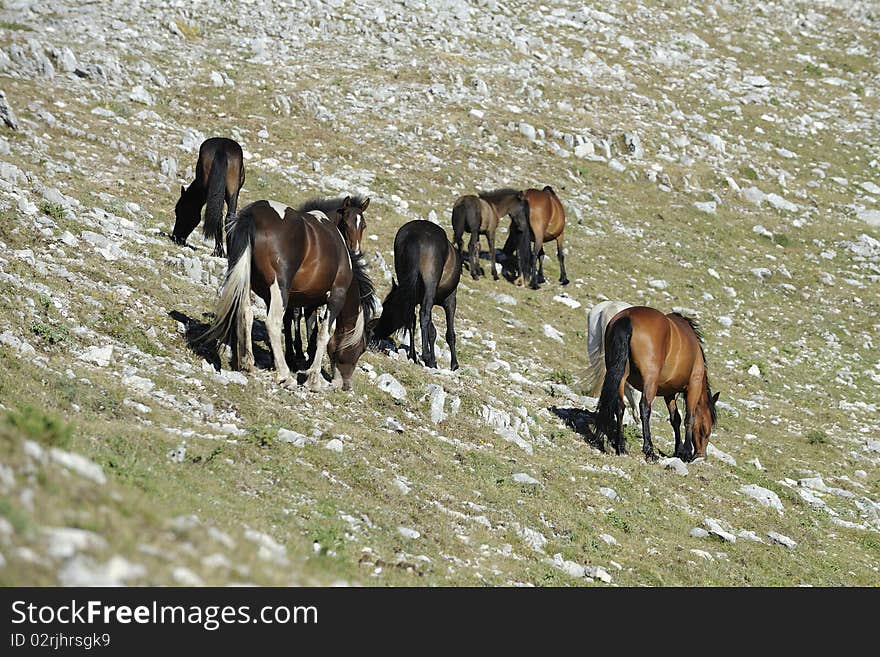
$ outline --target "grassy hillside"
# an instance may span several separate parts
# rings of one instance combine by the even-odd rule
[[[611,585],[876,585],[880,580],[880,428],[877,411],[880,288],[880,17],[872,3],[654,3],[496,2],[312,2],[200,3],[198,11],[147,0],[96,4],[5,2],[0,9],[0,86],[17,120],[0,132],[0,585],[100,584]],[[196,233],[188,250],[168,241],[180,185],[191,182],[199,142],[211,135],[232,136],[245,148],[247,177],[240,204],[263,198],[295,202],[352,191],[371,196],[365,250],[380,295],[389,290],[394,232],[405,220],[433,218],[448,230],[453,199],[480,188],[554,186],[565,204],[568,287],[560,288],[554,247],[547,247],[547,284],[536,291],[463,275],[458,300],[459,372],[449,372],[446,344],[438,338],[439,371],[411,364],[401,353],[365,353],[350,393],[290,391],[275,385],[261,303],[257,303],[257,374],[245,377],[214,369],[187,345],[187,334],[209,319],[225,264]],[[682,476],[640,457],[638,432],[628,428],[631,456],[606,455],[586,438],[586,313],[606,297],[684,312],[702,323],[712,383],[722,393],[712,452]],[[651,420],[656,445],[671,452],[672,433],[660,403]],[[408,396],[398,401],[374,383],[385,372],[403,384]],[[431,421],[429,384],[445,391],[444,420]],[[777,495],[779,510],[747,494],[756,489]]]

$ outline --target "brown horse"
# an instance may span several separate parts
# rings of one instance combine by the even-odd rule
[[[371,201],[369,197],[363,198],[357,195],[350,195],[343,197],[312,199],[298,206],[297,211],[303,213],[318,211],[337,221],[353,261],[361,258],[361,244],[366,226],[364,214]],[[308,362],[302,350],[302,342],[300,326],[300,320],[304,310],[307,318],[307,326],[314,324],[310,321],[313,308],[304,309],[291,305],[285,311],[284,322],[285,348],[288,359],[292,362]],[[314,356],[314,337],[310,329],[309,334],[309,358]]]
[[[540,190],[531,188],[522,193],[526,202],[522,207],[522,212],[512,213],[511,231],[503,249],[505,256],[505,270],[510,278],[516,278],[516,285],[523,285],[525,276],[529,278],[530,288],[535,289],[544,281],[543,269],[544,243],[555,240],[557,244],[557,256],[560,267],[560,282],[563,286],[569,284],[565,268],[564,258],[563,235],[565,224],[565,213],[561,202],[554,190],[549,185]],[[519,271],[516,270],[517,263],[513,257],[514,250],[519,250]],[[522,236],[527,231],[530,235],[533,247]],[[522,244],[527,245],[524,250]]]
[[[658,394],[666,401],[675,437],[675,455],[685,461],[704,455],[716,418],[716,404],[719,394],[712,394],[707,371],[702,337],[694,321],[677,313],[664,314],[647,306],[634,306],[622,310],[611,319],[605,331],[605,357],[606,373],[598,406],[597,427],[601,433],[609,437],[618,454],[626,452],[622,430],[624,385],[628,383],[643,394],[639,403],[643,434],[643,450],[647,460],[656,460],[650,434],[651,403]],[[686,406],[685,439],[682,444],[680,433],[681,418],[675,402],[677,393],[684,393]]]
[[[471,235],[468,254],[468,262],[471,274],[474,279],[486,274],[479,264],[479,235],[486,235],[488,243],[493,279],[498,280],[496,268],[495,237],[500,218],[508,214],[516,212],[522,213],[523,196],[521,191],[508,188],[503,188],[488,192],[484,191],[476,195],[465,195],[458,198],[453,205],[452,222],[454,242],[463,260],[462,241],[463,235],[466,231]]]
[[[337,224],[320,211],[301,213],[281,203],[262,200],[246,206],[230,223],[228,234],[230,258],[214,321],[198,341],[218,343],[232,337],[233,367],[250,370],[254,367],[251,333],[253,317],[249,294],[252,289],[265,301],[268,312],[266,322],[279,384],[292,388],[296,383],[285,360],[282,342],[283,320],[287,306],[318,308],[317,321],[316,357],[307,372],[306,385],[314,391],[327,386],[321,374],[321,364],[332,335],[337,335],[334,352],[344,380],[349,363],[348,382],[358,356],[348,350],[360,343],[370,318],[357,315],[370,312],[373,304],[349,303],[354,293],[361,302],[361,285],[369,281],[361,259],[353,260]],[[340,326],[351,327],[342,336],[336,332]]]
[[[439,226],[426,220],[414,220],[403,225],[397,232],[394,242],[395,269],[397,280],[382,304],[382,312],[372,336],[375,344],[402,328],[407,328],[410,334],[410,358],[418,363],[415,346],[416,306],[420,306],[419,314],[422,345],[422,357],[427,367],[437,368],[434,346],[436,333],[432,318],[432,309],[435,304],[443,305],[446,317],[446,340],[451,352],[451,371],[458,368],[454,322],[456,307],[456,294],[461,272],[461,254],[449,241],[445,231]]]
[[[245,174],[242,147],[232,139],[216,137],[205,140],[200,147],[194,180],[188,188],[181,187],[181,195],[175,207],[176,218],[171,239],[182,246],[201,220],[201,209],[205,205],[204,236],[215,240],[214,256],[224,257],[224,224],[222,214],[224,199],[228,208],[227,219],[236,213],[239,192],[245,181]]]

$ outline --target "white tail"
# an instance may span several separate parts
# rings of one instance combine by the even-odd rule
[[[219,343],[225,343],[233,329],[235,330],[239,362],[241,357],[241,350],[246,347],[248,331],[245,309],[245,305],[250,303],[251,253],[252,244],[248,243],[232,268],[228,270],[222,287],[215,311],[215,320],[203,335],[200,341]]]

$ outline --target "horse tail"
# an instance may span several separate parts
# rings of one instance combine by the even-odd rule
[[[616,417],[620,402],[619,390],[629,358],[630,346],[630,340],[632,336],[632,321],[627,315],[617,320],[610,328],[610,334],[607,339],[608,344],[605,353],[605,375],[598,406],[597,427],[603,434],[609,437],[615,436],[618,428]]]
[[[353,279],[351,285],[355,287],[359,297],[358,314],[354,328],[346,333],[342,338],[336,351],[342,351],[358,344],[364,337],[369,342],[369,329],[374,313],[382,314],[382,308],[374,294],[375,290],[372,281],[369,277],[363,256],[351,255],[353,274]]]
[[[606,372],[605,363],[604,332],[602,324],[602,312],[593,307],[588,314],[587,319],[588,334],[587,339],[587,351],[589,364],[586,371],[585,380],[586,388],[590,390],[590,396],[599,396]]]
[[[412,318],[418,301],[417,293],[419,277],[418,266],[408,268],[397,283],[392,282],[392,289],[382,303],[382,313],[373,335],[374,341],[387,338],[405,326],[408,320]]]
[[[458,241],[464,233],[467,226],[468,203],[459,199],[454,206],[452,212],[452,224],[454,237],[454,241]]]
[[[226,181],[228,162],[226,151],[221,149],[215,155],[212,163],[207,185],[207,195],[204,224],[203,228],[205,237],[209,239],[214,239],[218,244],[222,244],[223,238],[223,223],[222,218],[226,189]]]
[[[234,329],[236,338],[236,347],[239,351],[245,344],[246,332],[244,304],[250,303],[252,254],[255,230],[253,216],[248,210],[241,214],[234,216],[229,223],[227,234],[229,245],[228,266],[215,311],[215,319],[202,335],[197,338],[198,343],[215,345],[225,343]]]

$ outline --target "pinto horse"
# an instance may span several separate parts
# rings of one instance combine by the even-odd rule
[[[464,259],[462,248],[463,235],[466,231],[471,235],[468,252],[468,262],[471,274],[474,280],[485,273],[479,263],[479,235],[487,235],[493,280],[499,280],[496,268],[495,237],[500,218],[513,212],[521,213],[524,201],[521,191],[508,188],[503,188],[492,191],[483,191],[475,195],[465,195],[458,198],[453,205],[452,216],[452,223],[455,245]]]
[[[227,272],[217,305],[216,318],[198,341],[218,343],[231,337],[234,367],[252,371],[254,363],[251,335],[253,316],[250,298],[251,289],[265,301],[268,310],[266,324],[276,369],[277,383],[292,389],[296,384],[285,359],[282,341],[283,319],[288,306],[318,307],[316,357],[307,372],[306,385],[313,391],[327,386],[320,372],[324,355],[333,334],[335,341],[331,365],[339,365],[344,382],[348,370],[348,386],[361,343],[372,305],[363,303],[361,286],[369,281],[360,259],[353,260],[337,224],[320,211],[301,213],[281,203],[262,200],[249,204],[230,222],[228,237],[230,254]],[[352,327],[343,334],[338,333],[339,325]]]
[[[202,206],[206,206],[203,231],[206,238],[215,238],[214,256],[224,257],[224,228],[222,214],[224,200],[227,206],[227,219],[236,213],[239,192],[245,181],[245,173],[242,148],[236,141],[227,138],[215,137],[206,140],[200,145],[194,180],[187,189],[181,186],[181,195],[175,207],[176,218],[171,238],[176,243],[186,246],[186,240],[200,222]]]
[[[598,407],[597,429],[611,440],[618,455],[626,452],[622,430],[624,383],[628,383],[641,392],[640,409],[643,437],[643,450],[647,460],[656,460],[650,433],[651,404],[658,394],[666,401],[675,438],[675,455],[685,461],[704,455],[716,418],[716,404],[719,394],[712,394],[707,371],[702,337],[694,321],[677,313],[664,314],[647,306],[634,306],[621,311],[612,318],[605,331],[605,359],[606,371]],[[677,393],[684,393],[686,406],[685,437],[683,443],[680,434],[681,418],[675,402]]]
[[[336,221],[352,256],[353,263],[361,257],[361,244],[366,226],[364,214],[370,202],[370,197],[364,198],[357,195],[349,195],[344,197],[312,199],[300,205],[296,210],[301,213],[319,211]],[[292,362],[308,362],[302,349],[302,341],[300,325],[300,319],[303,314],[303,308],[291,305],[287,308],[284,318],[285,352]],[[312,309],[305,309],[310,345],[314,347],[312,332],[313,322],[310,322]],[[313,358],[314,352],[309,348],[309,357]],[[295,331],[290,331],[292,325]]]
[[[543,244],[556,239],[557,247],[557,256],[560,268],[560,282],[563,286],[569,284],[565,268],[564,258],[563,235],[565,224],[565,213],[561,202],[552,187],[548,185],[541,190],[530,188],[523,192],[525,203],[512,214],[511,230],[503,250],[505,256],[505,270],[511,278],[516,278],[516,285],[522,285],[527,276],[531,289],[537,289],[540,283],[544,282],[543,267]],[[513,256],[514,251],[519,251],[519,270]]]
[[[432,318],[432,309],[435,304],[442,305],[446,318],[446,340],[451,352],[451,371],[458,368],[454,322],[456,307],[456,294],[461,272],[461,254],[449,241],[445,232],[440,226],[426,220],[414,220],[403,225],[397,232],[394,242],[395,269],[397,280],[382,304],[383,309],[372,335],[373,344],[378,344],[379,340],[387,338],[401,328],[408,329],[410,336],[410,358],[418,363],[415,346],[416,305],[421,306],[419,314],[422,346],[422,357],[426,366],[437,368],[434,347],[436,332]]]

